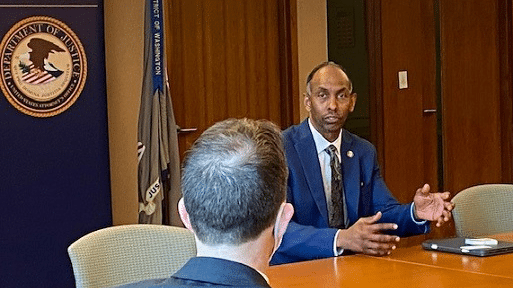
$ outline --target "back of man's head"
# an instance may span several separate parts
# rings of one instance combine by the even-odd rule
[[[274,224],[278,211],[286,196],[287,167],[283,149],[280,129],[269,120],[229,119],[215,124],[204,132],[196,141],[186,155],[182,172],[182,186],[184,203],[189,216],[190,223],[198,239],[208,245],[230,244],[237,245],[255,239],[267,228]]]

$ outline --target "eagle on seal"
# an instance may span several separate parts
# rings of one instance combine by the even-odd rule
[[[43,67],[45,66],[45,60],[48,60],[49,54],[57,52],[65,52],[65,50],[53,43],[49,41],[39,38],[32,38],[27,45],[27,46],[33,50],[29,52],[29,60],[35,65],[31,68],[34,69],[37,74],[41,73],[47,70]]]

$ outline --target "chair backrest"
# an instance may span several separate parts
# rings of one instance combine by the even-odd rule
[[[456,204],[453,211],[453,215],[456,228],[456,233],[458,237],[476,237],[508,232],[513,231],[513,185],[509,184],[485,184],[471,187],[463,190],[453,197],[452,201]]]
[[[68,247],[68,253],[71,260],[77,287],[109,287],[148,279],[161,278],[167,278],[183,266],[187,260],[196,255],[196,248],[193,234],[184,228],[160,225],[140,224],[111,227],[92,232],[80,238]]]

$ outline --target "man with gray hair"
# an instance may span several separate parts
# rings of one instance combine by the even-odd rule
[[[269,120],[229,119],[215,124],[204,132],[196,141],[186,155],[182,171],[182,184],[183,196],[178,205],[180,216],[186,227],[194,233],[197,246],[197,256],[188,261],[180,270],[169,278],[144,281],[129,287],[179,287],[192,286],[241,287],[270,287],[265,272],[269,265],[269,261],[279,244],[293,213],[293,205],[285,203],[288,173],[280,129]]]

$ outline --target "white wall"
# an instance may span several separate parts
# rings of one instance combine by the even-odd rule
[[[106,56],[107,100],[108,106],[110,154],[113,225],[138,223],[137,163],[137,132],[138,114],[142,83],[143,48],[144,44],[143,34],[144,0],[104,0]]]
[[[327,46],[327,10],[326,0],[297,0],[297,14],[298,44],[298,68],[300,95],[300,101],[301,105],[300,118],[302,119],[306,118],[308,114],[304,107],[303,100],[306,89],[305,81],[308,74],[318,64],[328,59]]]

